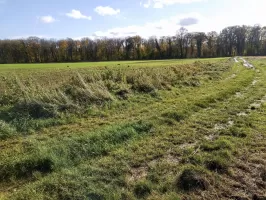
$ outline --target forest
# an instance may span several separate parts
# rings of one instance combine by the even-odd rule
[[[110,38],[96,37],[93,39],[89,38],[83,38],[79,40],[75,40],[70,38],[57,40],[58,39],[46,39],[34,37],[30,37],[26,39],[8,39],[0,40],[0,63],[4,64],[13,63],[39,63],[62,62],[100,61],[136,60],[178,59],[191,58],[206,58],[236,56],[266,56],[266,28],[259,25],[249,26],[244,25],[242,26],[233,26],[224,28],[220,33],[214,31],[206,33],[202,32],[189,32],[186,28],[182,27],[177,31],[175,36],[166,36],[158,38],[154,36],[149,38],[143,38],[139,36],[135,36],[123,38]]]

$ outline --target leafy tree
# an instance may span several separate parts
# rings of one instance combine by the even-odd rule
[[[250,26],[234,26],[226,27],[219,33],[213,31],[206,34],[202,32],[189,33],[188,30],[182,27],[178,30],[175,36],[167,36],[159,38],[154,36],[147,39],[140,36],[136,36],[124,38],[102,38],[98,37],[94,40],[87,38],[83,38],[80,40],[74,40],[70,38],[58,40],[50,39],[50,40],[34,37],[30,37],[26,39],[6,40],[0,40],[0,63],[31,63],[66,62],[93,61],[126,60],[157,59],[188,58],[199,57],[212,57],[242,55],[252,56],[261,55],[266,55],[266,27],[262,27],[258,25]]]

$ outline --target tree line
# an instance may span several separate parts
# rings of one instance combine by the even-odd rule
[[[207,58],[233,56],[266,56],[266,27],[262,27],[258,25],[250,26],[233,26],[224,28],[220,33],[214,31],[206,33],[202,32],[188,32],[188,30],[182,27],[177,31],[175,36],[155,37],[151,37],[147,39],[137,36],[122,38],[100,38],[96,39],[84,38],[80,40],[74,40],[70,38],[59,40],[49,39],[42,39],[35,37],[30,37],[26,39],[0,40],[0,63],[37,63],[60,62],[98,61],[133,60],[158,59]]]

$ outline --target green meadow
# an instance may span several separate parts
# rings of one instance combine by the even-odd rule
[[[157,200],[198,199],[266,199],[266,103],[266,58],[250,58],[246,59],[254,65],[253,69],[246,68],[241,60],[236,63],[233,58],[137,61],[31,64],[0,64],[0,199],[35,200],[73,200],[90,199],[95,200],[114,199],[132,200],[139,199]]]

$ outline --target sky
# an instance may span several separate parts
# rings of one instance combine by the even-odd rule
[[[152,36],[173,36],[180,27],[184,27],[190,32],[204,31],[203,32],[215,31],[219,32],[224,28],[228,26],[239,25],[252,25],[259,24],[262,26],[266,26],[266,0],[73,0],[0,0],[0,39],[7,39],[26,38],[30,36],[36,36],[42,38],[50,38],[59,39],[68,38],[79,39],[85,37],[97,38],[98,37],[123,37],[135,35],[139,35],[146,38]]]

